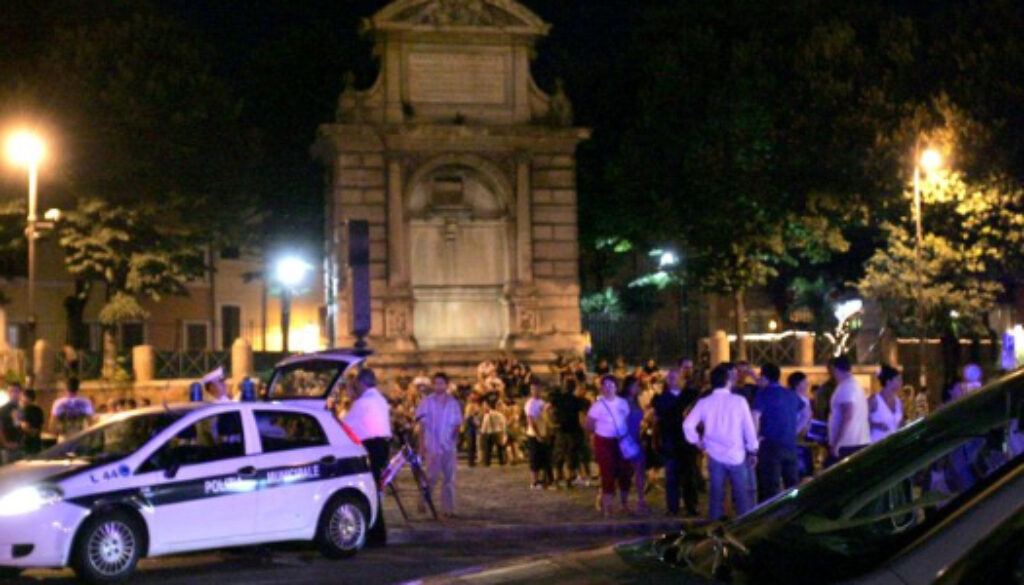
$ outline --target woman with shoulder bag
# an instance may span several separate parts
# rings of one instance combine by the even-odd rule
[[[610,517],[615,499],[615,489],[617,484],[619,490],[621,513],[629,514],[628,495],[633,469],[626,456],[635,457],[640,454],[640,444],[628,435],[627,428],[630,408],[626,401],[617,395],[619,381],[612,375],[606,375],[601,378],[600,395],[587,412],[586,428],[593,433],[593,443],[595,458],[598,464],[601,482],[601,509],[604,517]]]

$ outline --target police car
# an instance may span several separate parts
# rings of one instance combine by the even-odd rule
[[[120,580],[131,574],[140,558],[207,549],[295,540],[313,541],[324,555],[337,559],[355,554],[364,544],[368,529],[379,513],[377,493],[365,450],[352,432],[318,401],[262,402],[189,403],[147,408],[118,415],[28,460],[0,468],[0,567],[8,576],[26,568],[71,566],[81,578],[98,583]],[[307,358],[305,370],[301,359],[277,371],[271,390],[286,390],[289,384],[301,389],[303,398],[312,398],[317,383],[331,391],[356,360],[335,356]],[[325,363],[334,364],[332,376],[322,375]]]

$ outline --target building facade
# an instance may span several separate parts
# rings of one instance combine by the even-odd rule
[[[262,276],[265,272],[264,260],[257,254],[240,254],[230,251],[210,253],[208,260],[211,269],[204,278],[188,282],[188,296],[167,296],[158,301],[141,299],[148,316],[145,320],[120,324],[116,333],[119,349],[126,352],[136,345],[151,345],[162,351],[227,351],[238,338],[244,338],[255,351],[280,351],[283,346],[281,322],[281,299],[274,284],[266,282]],[[51,238],[40,241],[37,261],[36,338],[46,340],[50,347],[58,349],[71,343],[70,324],[65,305],[68,298],[76,294],[74,278],[64,269],[62,252]],[[315,275],[310,274],[305,284],[295,292],[291,306],[290,349],[310,351],[325,347],[323,285]],[[9,301],[2,309],[5,317],[4,340],[13,349],[28,350],[28,330],[27,285],[23,277],[6,280],[1,286]],[[89,293],[82,318],[86,340],[74,349],[97,352],[102,349],[101,327],[98,316],[105,300],[102,285],[96,284]]]

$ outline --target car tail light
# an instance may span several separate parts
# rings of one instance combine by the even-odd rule
[[[356,434],[352,430],[344,421],[339,420],[339,424],[345,433],[355,444],[359,446],[363,446],[362,442]]]

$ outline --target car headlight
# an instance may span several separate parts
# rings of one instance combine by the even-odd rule
[[[29,486],[16,489],[0,497],[0,516],[12,516],[30,513],[38,510],[46,506],[60,501],[63,497],[63,492],[58,487],[50,486]]]

